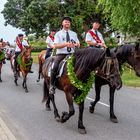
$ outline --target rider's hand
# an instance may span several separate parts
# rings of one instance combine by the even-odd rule
[[[71,42],[66,42],[66,47],[72,48],[75,47],[73,43]]]

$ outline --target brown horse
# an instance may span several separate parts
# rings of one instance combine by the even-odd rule
[[[115,53],[111,53],[109,49],[105,50],[100,49],[96,48],[87,48],[78,50],[73,54],[74,58],[74,66],[73,64],[75,74],[80,81],[85,83],[87,82],[91,72],[96,70],[98,67],[98,70],[102,76],[102,77],[106,78],[111,85],[111,86],[119,89],[121,86],[121,80],[119,70],[118,62]],[[46,102],[46,107],[49,111],[50,109],[50,99],[52,103],[54,110],[54,116],[57,121],[61,121],[63,123],[67,121],[70,117],[74,115],[75,111],[73,103],[73,98],[77,98],[83,96],[82,92],[71,83],[67,72],[68,71],[67,62],[66,62],[62,76],[57,78],[56,83],[56,87],[61,90],[65,91],[66,98],[69,108],[69,112],[63,112],[61,118],[60,117],[58,113],[58,111],[56,107],[54,95],[49,95],[50,77],[48,76],[48,72],[50,67],[50,63],[54,62],[52,57],[50,57],[44,63],[42,71],[44,79],[44,93],[43,102]],[[84,97],[80,103],[78,103],[79,107],[79,112],[78,129],[80,133],[85,134],[86,132],[85,126],[83,124],[83,120],[84,102],[85,98]],[[85,86],[82,87],[86,88]]]
[[[28,92],[26,81],[27,80],[27,76],[31,68],[32,63],[33,61],[31,57],[31,47],[27,47],[29,48],[24,48],[21,53],[18,57],[17,59],[18,65],[18,71],[16,70],[14,70],[14,75],[15,79],[14,81],[16,85],[18,85],[17,80],[18,80],[19,72],[21,72],[23,77],[23,81],[22,85],[25,90],[25,92]]]
[[[38,58],[39,68],[38,73],[38,77],[37,82],[41,81],[40,80],[40,76],[42,75],[42,68],[44,61],[45,63],[46,50],[43,50],[39,53]]]
[[[5,59],[5,55],[2,49],[0,49],[0,82],[2,82],[1,75],[1,71],[3,63],[3,62]]]

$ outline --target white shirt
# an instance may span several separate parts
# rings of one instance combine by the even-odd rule
[[[27,40],[23,40],[22,42],[22,46],[29,47],[29,44]]]
[[[54,40],[54,44],[64,43],[68,42],[66,40],[66,31],[63,29],[59,31],[55,34]],[[74,49],[76,48],[71,48],[71,51],[69,52],[67,51],[67,47],[63,47],[65,48],[57,48],[56,50],[56,54],[69,54],[74,52],[75,50]],[[70,30],[68,31],[70,38],[70,40],[72,40],[76,42],[77,43],[79,43],[79,41],[76,33]]]
[[[54,45],[54,43],[52,39],[51,40],[50,36],[47,36],[46,40],[47,45],[49,43],[49,44]],[[47,46],[47,48],[50,48],[48,45]]]
[[[21,50],[17,44],[16,42],[15,47],[15,52],[21,52]]]
[[[89,32],[87,32],[85,40],[86,42],[89,41],[93,42],[94,43],[98,43],[96,41]],[[102,35],[98,30],[97,33],[97,34],[102,43],[106,43],[105,42]],[[93,31],[96,35],[95,30],[92,29],[91,31]]]

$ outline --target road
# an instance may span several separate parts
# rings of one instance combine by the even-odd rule
[[[76,112],[74,116],[64,124],[59,123],[54,120],[53,111],[49,112],[45,110],[45,105],[41,103],[43,92],[43,81],[36,83],[38,65],[34,63],[33,67],[34,73],[28,75],[27,86],[28,84],[29,93],[25,93],[21,86],[22,78],[18,79],[19,86],[15,86],[13,74],[10,68],[9,61],[7,61],[7,64],[3,65],[2,74],[2,78],[3,82],[0,85],[0,117],[1,117],[18,140],[72,140],[133,140],[140,140],[140,89],[136,88],[124,87],[117,91],[115,95],[115,113],[118,118],[119,123],[115,124],[109,120],[109,114],[108,87],[104,86],[102,89],[101,99],[101,103],[98,103],[94,114],[90,114],[88,110],[90,102],[93,97],[94,89],[91,90],[85,102],[84,119],[84,124],[87,131],[87,135],[82,135],[78,133],[77,125],[78,115],[78,108],[76,104],[75,106]],[[62,111],[67,111],[68,107],[63,92],[57,90],[56,95],[56,102],[60,115]]]

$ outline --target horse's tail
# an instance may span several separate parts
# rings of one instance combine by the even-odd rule
[[[42,103],[46,101],[47,100],[49,95],[48,82],[47,83],[44,79],[43,90],[43,96]]]

